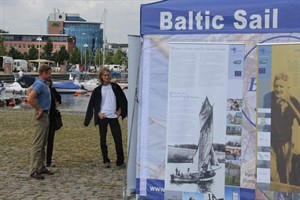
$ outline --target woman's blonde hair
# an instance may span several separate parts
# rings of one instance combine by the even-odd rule
[[[101,69],[98,76],[99,76],[99,79],[102,85],[103,81],[102,78],[101,78],[105,72],[108,72],[110,75],[111,72],[109,68],[105,67]]]

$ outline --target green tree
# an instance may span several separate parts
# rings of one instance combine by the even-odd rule
[[[113,54],[114,56],[113,52],[109,51],[106,51],[105,54],[105,64],[116,64],[114,63],[113,62]]]
[[[126,51],[122,51],[121,61],[121,65],[123,65],[127,67],[128,67],[128,61],[127,52]]]
[[[44,52],[43,58],[44,57],[46,59],[51,60],[52,56],[53,46],[53,44],[51,40],[48,40],[44,46],[43,48]]]
[[[102,51],[99,50],[101,49],[97,49],[95,55],[94,60],[93,58],[93,63],[91,64],[95,65],[100,66],[103,64],[103,55]]]
[[[0,33],[8,33],[10,32],[0,29]]]
[[[122,51],[119,49],[117,49],[114,54],[112,59],[113,63],[113,64],[117,64],[121,65],[122,63],[121,64],[122,58],[121,60],[122,56]]]
[[[25,60],[29,60],[28,55],[28,53],[26,52],[23,53],[23,57]]]
[[[24,59],[24,55],[19,51],[13,47],[11,47],[8,53],[8,56],[12,57],[14,59]]]
[[[63,63],[69,59],[69,54],[66,50],[66,48],[63,44],[58,52],[55,52],[54,57],[53,55],[55,62],[56,62],[60,64],[65,64]]]
[[[6,51],[4,44],[4,39],[1,35],[0,37],[0,55],[6,55],[7,54]],[[0,31],[2,31],[1,28]]]
[[[74,47],[74,48],[70,55],[69,59],[69,63],[76,64],[80,64],[81,54],[80,49],[79,51],[78,47]]]
[[[89,64],[87,63],[90,63],[91,57],[90,51],[89,48],[86,48],[86,51],[84,52],[83,59],[84,66],[88,66]]]
[[[38,59],[38,49],[33,45],[31,45],[30,49],[28,51],[28,60],[31,60]]]

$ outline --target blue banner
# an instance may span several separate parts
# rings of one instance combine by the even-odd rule
[[[300,32],[300,0],[255,0],[249,1],[227,0],[188,0],[184,1],[170,0],[141,6],[141,35],[154,34],[187,34],[232,33],[280,33],[287,32],[291,33],[296,32]]]

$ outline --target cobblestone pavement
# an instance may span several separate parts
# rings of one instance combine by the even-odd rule
[[[0,171],[0,178],[1,182],[0,187],[0,199],[50,199],[54,200],[67,199],[74,199],[78,200],[85,199],[101,199],[105,200],[116,199],[122,199],[123,182],[125,168],[121,169],[115,166],[108,168],[103,168],[101,164],[99,165],[95,163],[89,163],[83,166],[60,166],[53,168],[48,168],[55,173],[52,175],[45,175],[45,180],[36,180],[28,177],[28,172],[29,166],[25,169],[17,163],[14,163],[11,158],[16,154],[21,153],[22,149],[12,148],[4,148],[6,149],[1,148]]]
[[[52,167],[48,169],[54,172],[54,175],[45,175],[45,180],[37,180],[29,177],[31,141],[33,132],[33,127],[29,120],[24,120],[23,127],[21,130],[11,118],[25,118],[29,116],[25,111],[7,111],[0,110],[0,200],[21,200],[42,199],[59,200],[63,199],[70,200],[96,199],[107,200],[123,200],[123,188],[125,176],[125,168],[116,167],[113,162],[111,168],[104,168],[103,166],[99,148],[99,137],[94,126],[84,128],[78,124],[82,122],[82,116],[67,114],[63,114],[64,126],[62,132],[56,133],[54,147],[54,162],[57,162],[58,167]],[[108,144],[112,162],[115,160],[114,146],[111,138],[108,138]],[[126,137],[123,142],[126,143]],[[124,126],[126,122],[122,124]]]

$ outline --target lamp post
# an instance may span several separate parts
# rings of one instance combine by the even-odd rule
[[[36,39],[38,42],[38,46],[39,44],[38,51],[38,69],[40,66],[40,47],[42,39],[43,38],[39,37]]]
[[[82,65],[82,55],[83,51],[82,46],[81,49],[81,58],[80,62],[81,62],[80,64]],[[87,34],[83,32],[82,34],[84,39],[84,36]],[[83,43],[83,38],[82,41]]]
[[[87,52],[88,44],[85,43],[83,46],[85,49],[85,70],[87,70],[86,62]]]

